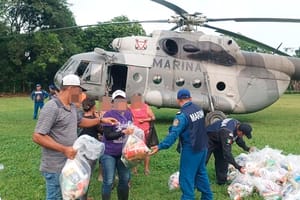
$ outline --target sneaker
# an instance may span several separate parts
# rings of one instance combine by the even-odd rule
[[[150,175],[150,170],[145,170],[144,173],[145,177],[146,176]]]
[[[98,181],[103,182],[103,178],[102,174],[99,174],[98,179]]]

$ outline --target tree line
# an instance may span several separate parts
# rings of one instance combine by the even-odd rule
[[[109,24],[82,28],[78,28],[73,14],[69,8],[70,6],[66,0],[50,0],[44,1],[22,0],[1,0],[0,6],[0,93],[27,93],[31,91],[36,83],[40,83],[45,87],[53,82],[53,79],[56,72],[69,57],[78,53],[92,51],[96,46],[110,51],[110,44],[114,38],[135,35],[146,35],[143,28],[139,23],[118,25],[114,24]],[[241,41],[238,41],[242,49],[248,50],[257,51],[257,47]],[[122,22],[131,21],[125,16],[119,16],[112,19],[110,22]],[[299,49],[296,56],[300,57]]]
[[[84,28],[76,28],[77,24],[66,0],[51,0],[43,1],[21,0],[5,0],[0,2],[0,93],[26,93],[31,91],[36,83],[41,83],[44,87],[52,83],[56,72],[69,57],[75,54],[83,52],[92,51],[96,47],[100,47],[107,50],[111,50],[109,45],[114,38],[132,35],[145,35],[145,32],[140,24],[109,25]],[[126,16],[119,16],[111,20],[112,22],[117,21],[130,21]]]

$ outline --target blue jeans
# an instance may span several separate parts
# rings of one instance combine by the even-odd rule
[[[37,117],[39,109],[42,109],[44,105],[44,102],[35,102],[34,105],[34,112],[33,119],[37,119]]]
[[[121,156],[112,156],[104,154],[100,159],[102,167],[103,177],[102,191],[102,195],[110,195],[111,193],[112,188],[115,176],[115,172],[117,171],[119,179],[118,185],[116,189],[124,191],[129,191],[130,171],[130,169],[125,166],[121,160]]]
[[[59,177],[60,177],[60,173],[54,173],[42,172],[43,177],[44,176],[46,183],[46,200],[62,200],[62,196],[61,191]]]

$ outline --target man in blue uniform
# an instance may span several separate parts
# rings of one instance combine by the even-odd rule
[[[180,89],[177,94],[177,102],[181,109],[176,115],[172,125],[169,129],[169,133],[163,141],[156,146],[152,147],[152,155],[163,149],[166,149],[173,145],[177,138],[179,137],[181,158],[180,159],[179,182],[182,193],[181,200],[191,200],[195,199],[194,190],[195,188],[202,193],[201,200],[213,200],[213,195],[210,186],[205,164],[207,153],[208,140],[206,132],[204,116],[203,110],[192,102],[192,99],[189,91],[185,89]]]
[[[245,123],[240,123],[237,119],[227,118],[226,119],[217,121],[207,127],[207,131],[209,139],[209,145],[206,163],[208,163],[210,157],[213,152],[215,159],[215,168],[216,174],[217,184],[222,185],[226,183],[227,181],[228,164],[231,164],[242,173],[245,173],[245,168],[237,164],[231,152],[231,146],[235,141],[244,151],[252,151],[255,147],[248,147],[243,139],[244,134],[250,140],[252,136],[251,134],[252,128],[249,124]]]
[[[44,90],[42,88],[40,84],[36,84],[36,90],[32,91],[31,96],[31,98],[34,102],[34,110],[33,119],[37,119],[37,117],[39,109],[42,109],[44,105],[44,99],[48,98],[49,94]]]

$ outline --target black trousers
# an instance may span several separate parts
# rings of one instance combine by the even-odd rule
[[[229,131],[225,129],[221,129],[216,133],[211,133],[212,135],[209,134],[209,144],[207,157],[206,164],[207,164],[212,153],[214,154],[215,162],[215,170],[217,182],[217,184],[225,184],[227,180],[227,176],[228,168],[229,163],[225,160],[224,153],[224,149],[222,148],[222,144],[220,140],[220,134],[227,134],[224,132]]]

